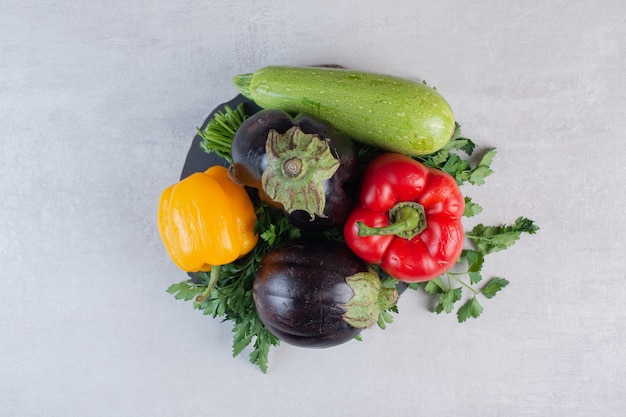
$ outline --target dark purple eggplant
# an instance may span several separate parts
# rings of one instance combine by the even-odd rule
[[[268,252],[262,259],[253,283],[253,298],[258,315],[267,328],[282,341],[297,346],[322,348],[341,344],[357,336],[361,331],[377,322],[380,312],[395,305],[398,297],[396,288],[384,288],[377,273],[366,263],[352,253],[344,243],[309,237],[304,237],[287,241]]]
[[[233,140],[231,152],[233,161],[231,172],[241,184],[258,189],[261,199],[273,207],[284,210],[289,221],[296,226],[307,231],[324,231],[343,224],[352,208],[353,195],[349,191],[356,182],[358,174],[358,163],[356,147],[351,139],[338,133],[329,125],[304,115],[293,118],[283,111],[268,109],[252,115],[239,128]]]

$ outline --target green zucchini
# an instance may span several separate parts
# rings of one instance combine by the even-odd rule
[[[269,66],[255,72],[234,77],[233,82],[240,92],[263,108],[279,109],[291,113],[306,113],[316,118],[333,124],[335,128],[359,142],[386,150],[412,156],[426,155],[441,149],[450,139],[456,126],[452,110],[446,101],[437,91],[423,83],[393,76],[337,68]]]

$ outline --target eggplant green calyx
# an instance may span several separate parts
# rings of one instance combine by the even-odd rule
[[[407,201],[398,203],[389,210],[390,225],[382,227],[370,227],[361,222],[357,222],[358,232],[359,236],[371,236],[392,235],[409,240],[414,238],[427,228],[426,217],[424,207],[419,203]]]
[[[297,210],[306,211],[312,220],[316,217],[326,217],[324,211],[326,204],[326,198],[325,181],[332,177],[340,166],[340,161],[333,155],[327,140],[315,134],[304,133],[299,126],[294,126],[282,134],[273,129],[269,131],[266,143],[267,167],[262,174],[261,183],[263,190],[272,200],[281,204],[286,212],[290,214]]]
[[[360,272],[346,278],[346,282],[355,293],[343,307],[346,309],[342,319],[355,328],[365,328],[370,327],[378,321],[379,316],[382,311],[390,309],[397,303],[398,297],[398,293],[396,287],[388,288],[383,286],[377,273],[371,266],[367,272]]]

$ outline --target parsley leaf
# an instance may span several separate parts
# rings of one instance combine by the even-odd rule
[[[455,121],[455,129],[451,138],[451,142],[445,146],[449,149],[453,148],[458,150],[462,150],[468,156],[472,154],[476,147],[475,143],[471,139],[461,136],[461,125]]]
[[[254,332],[256,335],[256,339],[253,346],[253,350],[249,356],[250,362],[257,365],[263,373],[266,373],[268,369],[268,361],[269,351],[272,346],[277,346],[279,343],[278,339],[266,328],[263,325],[255,327]]]
[[[203,291],[203,287],[197,285],[190,281],[184,281],[179,283],[170,285],[166,291],[174,296],[175,299],[187,301],[191,300],[195,298]]]
[[[485,182],[485,178],[492,174],[494,172],[491,168],[491,164],[497,152],[494,148],[485,153],[476,166],[470,173],[468,179],[469,182],[474,185],[483,185]]]
[[[476,225],[471,232],[466,235],[476,246],[478,252],[484,255],[503,250],[508,248],[514,244],[520,237],[522,233],[535,234],[540,228],[530,219],[523,217],[519,217],[512,225],[488,226],[481,224]]]
[[[476,296],[474,296],[460,308],[457,312],[457,317],[459,322],[461,323],[465,321],[470,317],[474,318],[478,318],[483,311],[483,307],[477,300]]]
[[[447,290],[443,283],[440,276],[435,278],[426,282],[423,287],[424,290],[430,295],[440,294]]]
[[[439,302],[435,308],[435,312],[438,314],[444,311],[447,313],[451,313],[454,308],[454,304],[461,299],[462,293],[462,288],[453,288],[449,289],[442,293],[440,297]]]
[[[497,277],[493,277],[481,290],[481,292],[486,298],[490,299],[494,297],[500,290],[509,284],[509,281],[505,279]]]
[[[477,215],[481,213],[483,209],[478,203],[473,202],[471,197],[467,196],[464,197],[465,203],[465,207],[463,215],[465,217],[472,217]]]
[[[270,224],[268,229],[264,230],[260,235],[261,238],[267,242],[270,246],[274,245],[275,242],[277,237],[276,229],[276,225],[272,224]]]
[[[234,334],[233,337],[233,349],[232,353],[234,358],[238,355],[251,343],[254,336],[253,329],[253,322],[249,321],[245,322],[243,321],[235,324],[234,325],[232,330]]]
[[[467,272],[470,279],[471,284],[476,284],[482,280],[482,276],[480,272],[484,263],[484,256],[480,253],[473,250],[465,249],[462,253],[461,258],[466,260],[468,264],[468,268]]]

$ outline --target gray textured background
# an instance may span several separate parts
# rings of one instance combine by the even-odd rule
[[[192,415],[265,416],[618,416],[624,409],[626,306],[624,300],[626,228],[625,209],[625,70],[626,8],[623,1],[476,2],[290,1],[24,1],[1,0],[0,25],[0,326],[0,416],[188,416]],[[216,105],[236,95],[230,77],[271,64],[305,65],[327,63],[427,80],[449,100],[465,134],[483,147],[498,147],[494,174],[483,187],[463,189],[486,209],[476,221],[500,224],[523,214],[539,222],[541,233],[523,238],[514,248],[488,257],[485,273],[507,277],[511,286],[485,305],[483,317],[459,325],[453,317],[428,313],[428,301],[417,292],[400,300],[400,313],[388,330],[368,329],[362,343],[353,342],[328,350],[305,350],[284,345],[270,353],[270,373],[263,375],[242,356],[232,359],[230,325],[211,320],[164,292],[169,285],[185,278],[167,258],[156,231],[156,207],[160,191],[177,179],[195,129]]]

